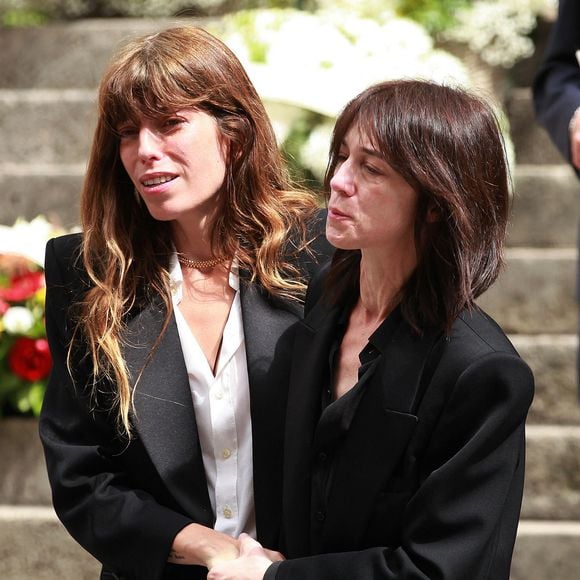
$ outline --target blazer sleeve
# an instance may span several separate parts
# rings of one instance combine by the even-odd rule
[[[110,451],[116,438],[115,425],[109,412],[93,408],[88,391],[91,380],[83,360],[72,357],[74,384],[67,367],[67,355],[71,332],[68,313],[71,298],[72,268],[69,261],[60,259],[55,248],[55,239],[47,244],[45,267],[47,288],[46,305],[46,329],[53,360],[53,369],[49,380],[39,423],[40,436],[43,443],[55,510],[68,531],[80,544],[103,564],[129,577],[150,580],[162,578],[173,537],[191,521],[181,514],[161,505],[150,495],[135,488],[118,455]]]
[[[432,580],[439,577],[448,580],[508,580],[512,552],[515,540],[523,487],[524,459],[524,423],[533,395],[533,377],[528,366],[515,354],[492,352],[471,363],[459,373],[450,388],[448,398],[428,440],[424,453],[417,457],[420,483],[408,501],[403,513],[400,544],[342,553],[324,554],[278,562],[268,569],[265,580],[353,580],[403,579]],[[437,381],[442,369],[438,367],[433,380]]]
[[[575,56],[575,51],[580,50],[580,3],[576,0],[560,0],[558,17],[553,26],[543,62],[535,78],[533,86],[533,94],[536,116],[541,125],[545,128],[565,159],[571,162],[569,131],[569,123],[574,112],[580,105],[580,66]]]

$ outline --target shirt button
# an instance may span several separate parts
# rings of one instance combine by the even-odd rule
[[[228,448],[224,448],[221,453],[223,459],[227,459],[231,456],[231,452]]]
[[[215,390],[214,396],[216,399],[220,400],[223,398],[224,394],[222,390],[217,390],[216,392]]]
[[[325,519],[325,513],[322,511],[317,511],[315,515],[316,520],[319,522],[323,522]]]
[[[229,506],[225,506],[222,512],[225,518],[230,519],[231,519],[233,515],[233,511],[232,510]]]
[[[327,454],[323,452],[320,452],[318,456],[318,458],[321,463],[325,462],[327,458]]]

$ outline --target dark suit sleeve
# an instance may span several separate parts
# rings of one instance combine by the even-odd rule
[[[419,485],[407,502],[402,517],[402,526],[399,545],[341,553],[319,555],[284,561],[269,568],[267,578],[279,580],[353,580],[404,579],[431,580],[438,578],[449,580],[484,579],[507,580],[516,531],[523,487],[524,459],[524,423],[533,395],[533,378],[527,365],[514,354],[492,352],[473,362],[460,372],[449,390],[450,394],[430,436],[424,453],[418,459]],[[376,503],[374,518],[389,518],[389,510]]]
[[[71,331],[69,326],[70,286],[73,282],[70,262],[60,260],[55,249],[55,241],[51,240],[47,246],[45,269],[47,286],[46,309],[46,329],[53,359],[53,369],[49,381],[40,419],[40,434],[45,453],[55,510],[69,532],[79,543],[105,565],[121,572],[129,578],[158,579],[162,577],[170,547],[177,532],[190,522],[186,517],[161,505],[151,496],[132,485],[131,474],[126,473],[118,455],[111,451],[116,440],[114,422],[110,413],[92,409],[91,399],[86,393],[90,380],[82,360],[72,357],[73,370],[76,380],[74,386],[67,367],[67,354]]]
[[[564,158],[570,161],[569,123],[574,112],[580,105],[580,66],[575,56],[575,51],[580,49],[580,2],[576,0],[560,0],[558,18],[553,25],[544,60],[536,76],[533,86],[533,93],[536,115],[539,122],[548,132]]]

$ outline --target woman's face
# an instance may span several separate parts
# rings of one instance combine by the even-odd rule
[[[224,181],[226,166],[224,145],[215,119],[207,113],[192,109],[184,109],[166,117],[153,119],[141,117],[137,126],[132,122],[123,123],[117,128],[120,135],[120,157],[125,169],[152,216],[160,221],[192,219],[202,221],[214,214],[219,204],[218,193]]]
[[[358,249],[363,250],[374,249],[403,259],[407,256],[415,259],[415,221],[417,208],[418,194],[382,157],[379,151],[375,149],[368,138],[354,125],[347,132],[339,150],[338,160],[330,185],[330,194],[326,232],[328,240],[337,248],[349,250]]]

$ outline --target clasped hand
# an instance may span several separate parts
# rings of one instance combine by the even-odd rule
[[[216,558],[212,563],[207,576],[208,580],[262,580],[266,571],[271,564],[276,561],[283,560],[284,556],[281,553],[263,548],[261,544],[246,534],[242,533],[239,538],[239,554],[237,558],[233,559],[222,559]]]

